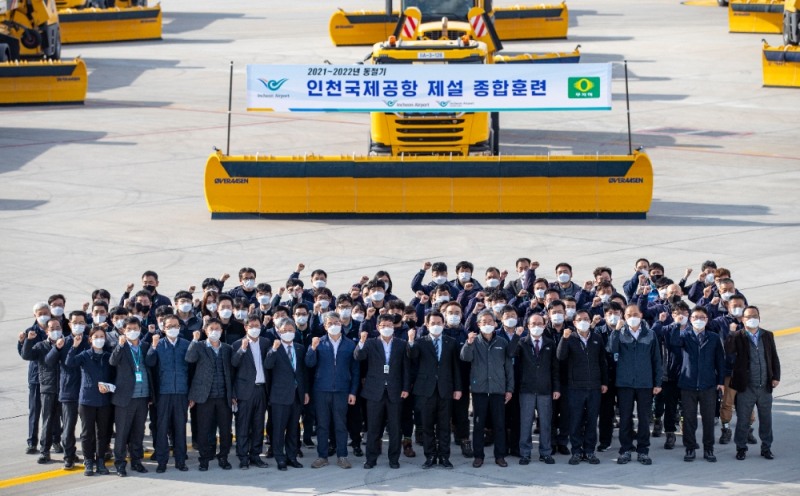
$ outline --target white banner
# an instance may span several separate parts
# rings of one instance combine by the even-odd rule
[[[488,65],[466,64],[407,64],[335,66],[331,65],[247,65],[247,99],[249,111],[306,112],[466,112],[561,110],[611,110],[611,64],[579,64],[510,64]]]

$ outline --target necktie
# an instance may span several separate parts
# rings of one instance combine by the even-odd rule
[[[540,352],[540,340],[536,339],[538,340],[534,340],[534,344],[535,350],[536,355],[538,356]]]
[[[434,338],[435,353],[436,351],[437,361],[441,360],[440,359],[440,340],[441,339],[437,338],[435,340]]]
[[[291,346],[288,348],[289,352],[289,356],[290,360],[293,370],[295,369],[295,357],[294,353],[293,346]]]

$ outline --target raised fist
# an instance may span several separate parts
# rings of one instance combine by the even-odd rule
[[[713,289],[711,285],[707,286],[703,289],[703,295],[706,299],[710,297]]]
[[[188,287],[188,291],[191,293],[194,293],[196,289],[196,287],[195,285],[191,285]]]
[[[128,284],[126,287],[126,293],[130,293],[134,288],[135,287],[134,283],[128,283]]]
[[[82,308],[83,312],[87,312],[89,309],[90,303],[88,302],[84,302],[82,306]]]
[[[318,337],[314,337],[313,339],[312,337],[311,348],[314,350],[316,350],[319,345],[320,341],[320,338]]]
[[[281,341],[279,340],[275,340],[272,347],[274,351],[277,351],[278,349],[281,345]]]
[[[623,328],[626,323],[625,319],[621,318],[620,318],[615,327],[615,329],[619,331],[620,330]]]
[[[298,263],[296,268],[296,272],[300,273],[301,272],[305,269],[305,265],[302,263]]]
[[[369,334],[365,331],[364,331],[360,333],[360,341],[361,343],[365,343],[367,339],[368,335]]]
[[[729,327],[730,332],[735,333],[733,332],[737,332],[737,325],[734,321],[734,323],[731,323]]]
[[[566,327],[563,332],[563,339],[566,339],[570,337],[572,332],[570,328],[568,327]]]
[[[595,296],[592,301],[592,307],[596,307],[602,305],[602,300],[599,296]]]
[[[365,275],[363,275],[360,279],[359,284],[362,285],[366,284],[370,280],[369,276]]]
[[[272,317],[273,316],[265,314],[263,318],[263,324],[266,328],[270,324]]]
[[[524,298],[528,294],[527,290],[523,289],[521,290],[520,290],[517,296],[520,298]]]
[[[473,344],[474,341],[477,336],[477,333],[473,332],[470,332],[467,339],[467,343],[469,344]]]
[[[538,261],[534,261],[530,263],[530,268],[531,270],[535,270],[539,268],[540,264]]]
[[[195,341],[199,341],[201,337],[201,335],[200,331],[194,331],[193,334],[193,340]]]
[[[221,276],[220,281],[224,283],[226,281],[230,278],[230,274],[229,273],[225,273]]]
[[[474,285],[472,282],[467,282],[464,286],[465,290],[470,291],[473,289]]]
[[[371,319],[375,314],[376,313],[376,309],[372,306],[370,306],[366,311],[366,317],[367,319]]]
[[[79,346],[82,341],[83,337],[81,334],[74,336],[73,343],[73,347],[76,348]]]
[[[152,347],[155,348],[157,347],[160,340],[160,336],[158,335],[154,335],[152,339]]]
[[[56,347],[59,349],[63,348],[64,344],[64,337],[60,338],[56,341]]]
[[[524,332],[524,328],[522,326],[518,326],[516,329],[515,334],[518,336],[522,336],[523,332]]]
[[[473,313],[477,315],[479,313],[485,308],[485,304],[482,302],[477,302],[473,311]]]
[[[428,295],[424,295],[424,293],[420,298],[420,303],[424,305],[430,301],[430,297]]]
[[[37,332],[32,330],[28,332],[27,337],[30,340],[35,339],[37,336]]]
[[[584,284],[583,289],[586,291],[591,291],[594,285],[594,282],[592,281],[586,281]]]
[[[693,271],[694,270],[690,267],[686,268],[684,278],[684,279],[688,279],[692,273]]]
[[[720,302],[720,297],[716,296],[718,297],[714,297],[710,302],[711,305],[718,305]]]
[[[410,329],[408,332],[408,340],[409,342],[413,342],[415,340],[416,336],[416,330],[414,329]]]
[[[601,321],[602,317],[599,315],[595,315],[592,319],[592,324],[593,328],[595,326]]]
[[[500,279],[502,282],[506,278],[508,274],[508,270],[503,270],[500,275]]]
[[[638,281],[640,286],[644,285],[647,281],[647,276],[643,275],[639,275]]]
[[[156,325],[152,324],[151,323],[148,327],[148,331],[152,334],[152,333],[156,333]]]
[[[241,347],[242,350],[247,350],[249,342],[249,339],[245,337],[246,338],[242,338]]]
[[[660,322],[664,322],[667,320],[668,314],[665,312],[661,312],[659,315],[659,320]]]
[[[423,270],[427,271],[431,269],[432,265],[433,264],[429,261],[425,261],[423,265]]]
[[[118,344],[119,346],[123,346],[125,345],[127,340],[125,335],[123,334],[124,335],[120,335],[118,339]]]
[[[23,330],[19,335],[19,341],[20,343],[24,342],[26,335],[26,334]]]
[[[425,296],[425,294],[424,292],[420,290],[415,293],[415,296],[420,299],[424,296]]]

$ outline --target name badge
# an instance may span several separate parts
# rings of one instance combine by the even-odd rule
[[[387,364],[388,365],[384,365],[384,369],[383,370],[384,374],[389,374],[389,365]]]
[[[135,374],[135,382],[138,383],[142,383],[143,381],[143,373],[139,371],[136,371]]]

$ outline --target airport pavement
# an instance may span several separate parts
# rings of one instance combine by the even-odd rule
[[[800,89],[761,88],[760,38],[779,44],[779,35],[728,35],[726,10],[710,6],[687,6],[675,1],[572,0],[569,40],[506,43],[507,52],[570,50],[580,43],[584,62],[615,62],[614,111],[607,113],[541,113],[503,116],[502,153],[620,153],[628,150],[621,61],[629,61],[633,144],[647,148],[655,169],[654,201],[647,220],[334,220],[210,220],[203,196],[203,167],[212,146],[225,147],[229,62],[236,63],[231,153],[364,153],[369,119],[362,115],[248,115],[244,110],[244,70],[247,63],[349,63],[363,58],[367,48],[334,48],[327,37],[327,20],[334,7],[380,9],[383,1],[227,2],[173,0],[164,4],[164,41],[64,47],[64,57],[83,56],[90,70],[89,93],[85,106],[5,108],[0,133],[0,222],[3,269],[0,281],[0,494],[86,494],[171,492],[197,495],[259,490],[288,493],[401,493],[419,490],[432,494],[525,493],[542,488],[554,494],[595,494],[611,492],[706,494],[712,489],[731,493],[795,494],[799,487],[793,448],[798,445],[800,336],[789,334],[777,338],[784,379],[776,393],[774,461],[763,460],[754,451],[746,462],[735,462],[733,446],[718,447],[719,463],[683,463],[681,448],[667,453],[654,441],[653,467],[615,465],[613,452],[602,455],[600,466],[568,466],[563,456],[555,466],[497,467],[490,463],[478,470],[454,455],[455,471],[420,471],[421,458],[403,459],[400,471],[389,470],[383,460],[375,470],[307,469],[278,474],[273,465],[266,470],[197,473],[194,453],[188,473],[87,479],[75,472],[62,476],[59,465],[37,466],[35,457],[23,455],[27,407],[26,365],[14,351],[17,334],[30,324],[32,304],[58,291],[66,295],[69,309],[80,305],[94,288],[105,287],[116,297],[146,269],[158,270],[165,295],[248,264],[259,271],[259,279],[279,287],[298,262],[328,270],[331,289],[342,291],[362,275],[388,269],[400,297],[410,298],[409,280],[425,260],[473,261],[478,273],[492,263],[512,272],[515,258],[526,255],[542,263],[541,275],[552,277],[557,262],[572,262],[578,282],[589,279],[594,266],[611,265],[617,285],[630,276],[634,260],[641,256],[662,262],[671,278],[709,258],[732,270],[738,288],[763,311],[763,326],[774,330],[800,327],[800,268],[796,261],[800,220],[796,190],[800,172],[797,144]],[[314,454],[306,450],[306,467]]]

